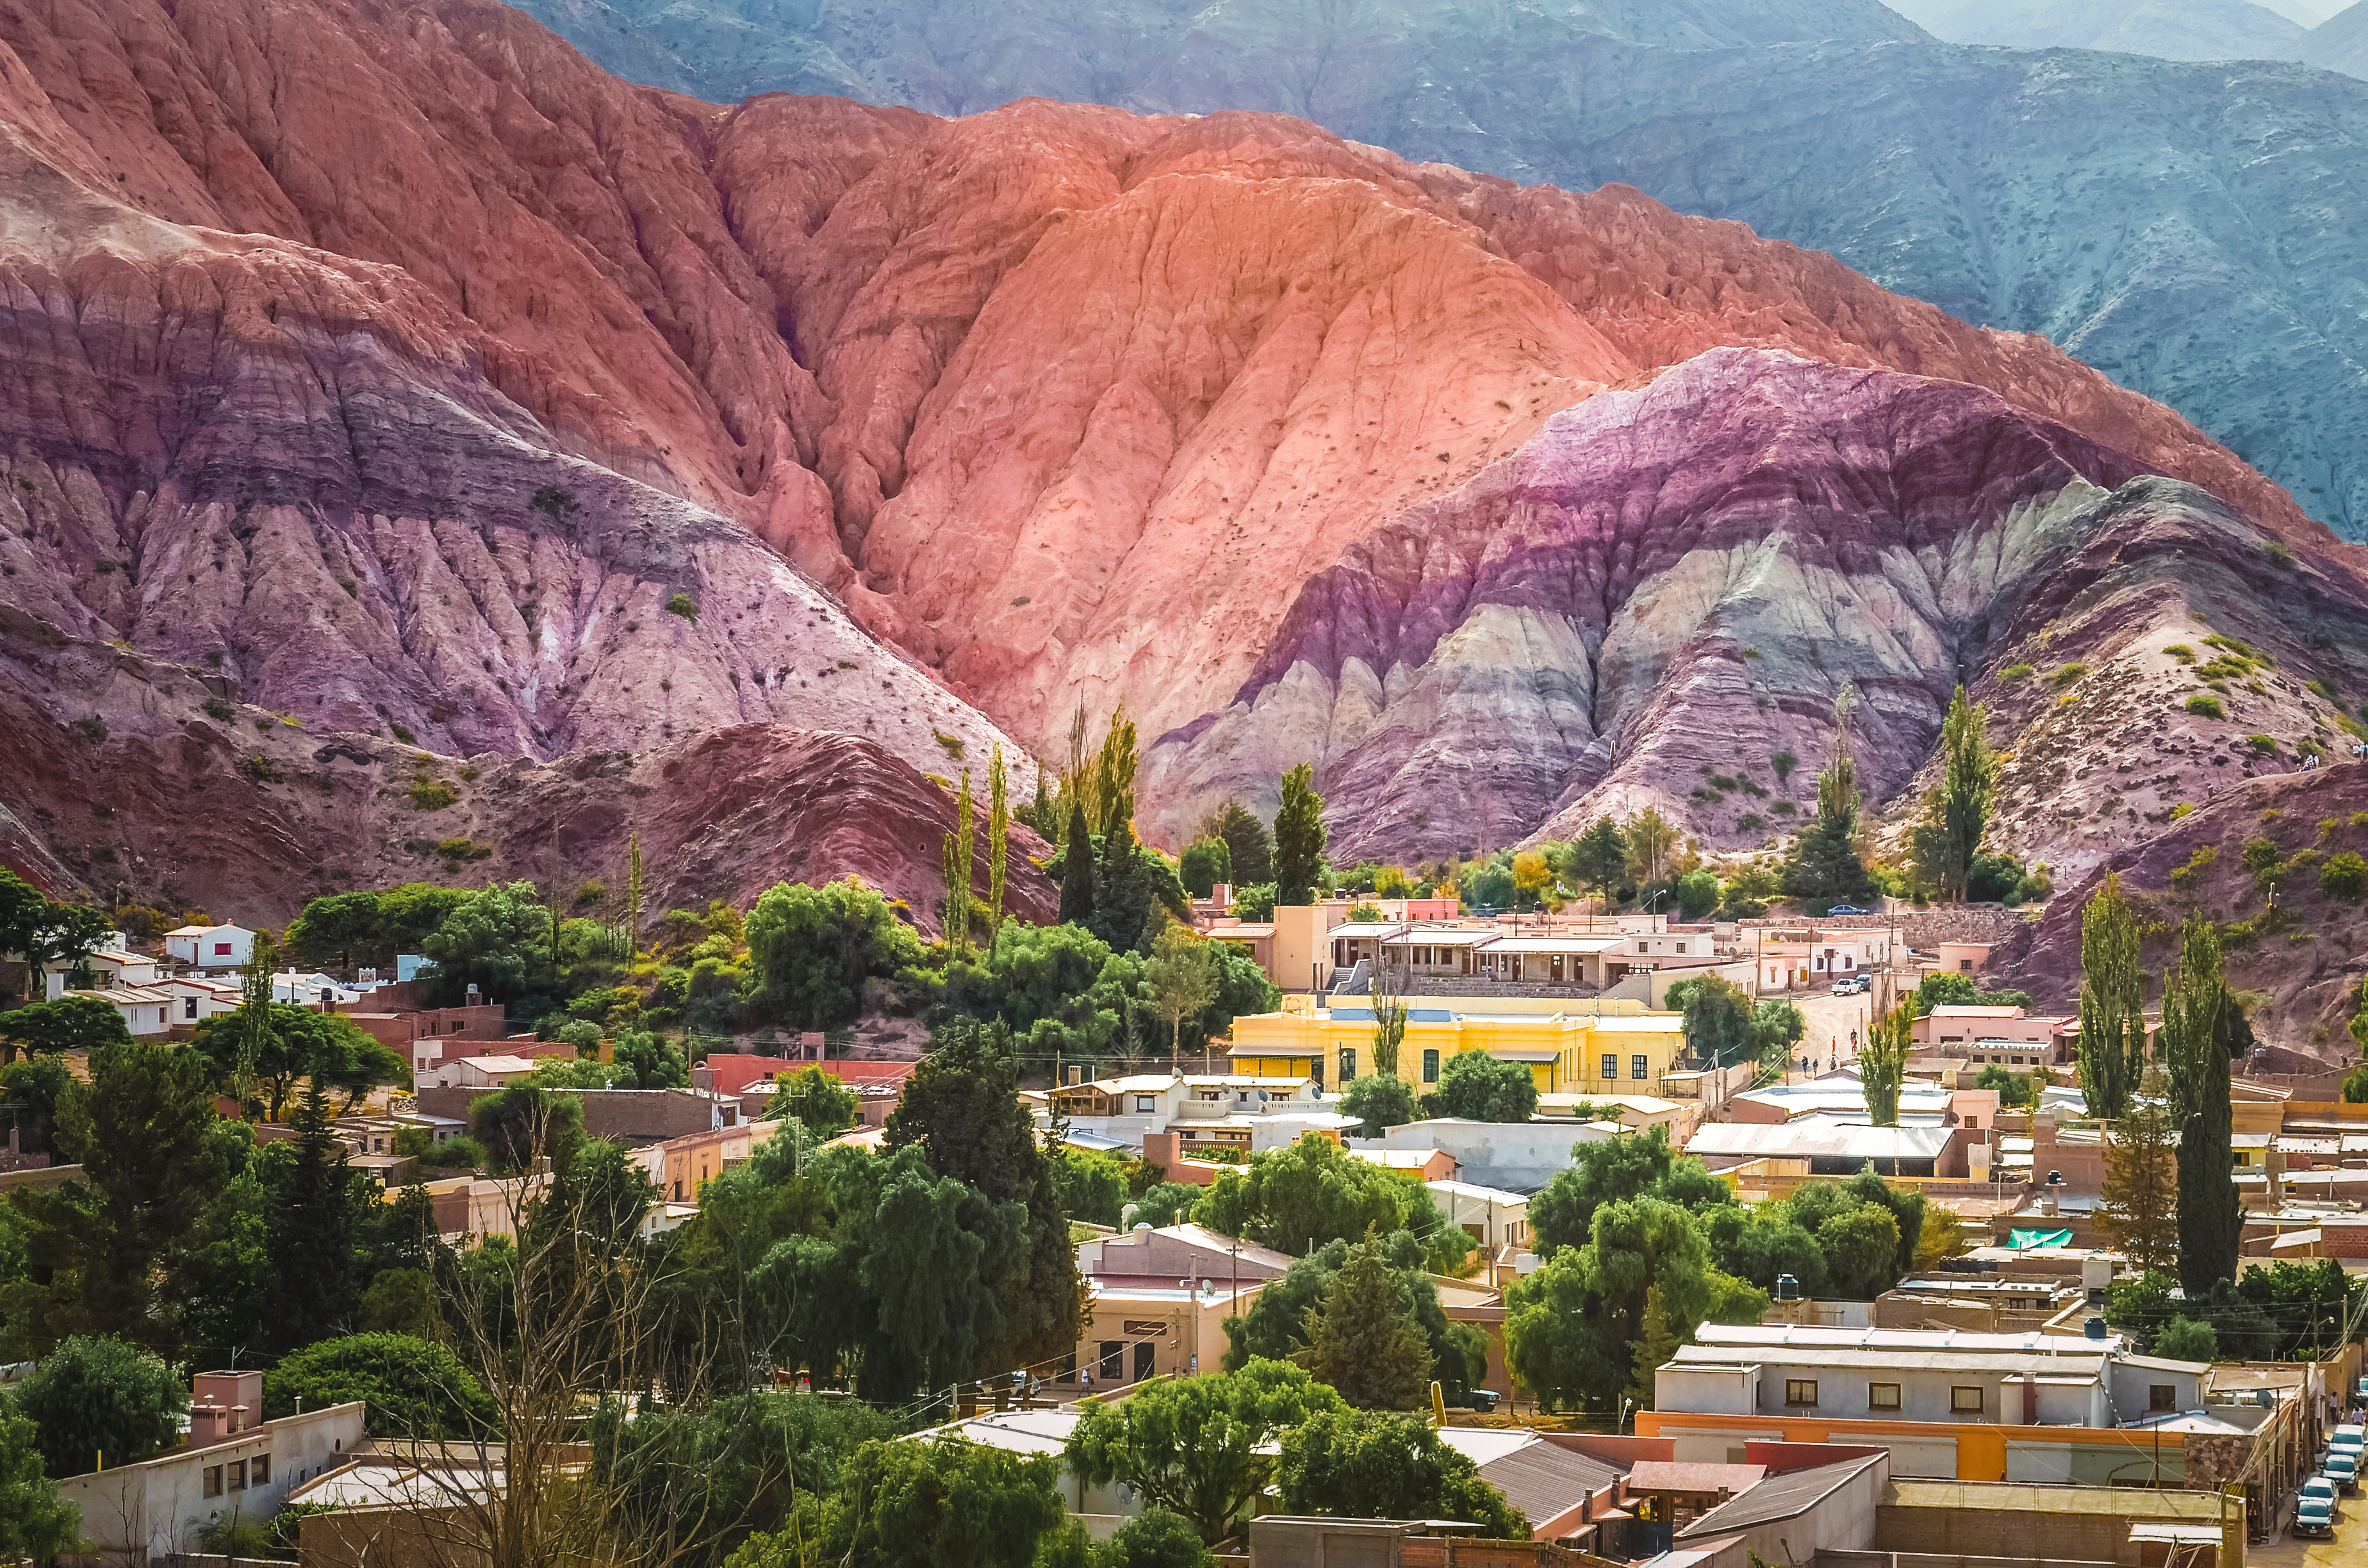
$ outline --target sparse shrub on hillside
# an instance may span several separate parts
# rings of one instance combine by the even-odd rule
[[[405,744],[416,744],[416,733],[407,727],[398,722],[390,722],[389,729],[392,735],[398,741]]]
[[[219,722],[229,722],[235,717],[235,706],[225,699],[215,697],[207,699],[201,706],[206,714]]]
[[[2187,698],[2184,706],[2188,712],[2216,721],[2225,718],[2225,710],[2217,698],[2203,693],[2196,693]]]
[[[2192,813],[2196,809],[2192,802],[2180,801],[2171,806],[2169,814],[2169,820],[2176,821]]]
[[[2088,672],[2088,666],[2079,662],[2070,662],[2058,666],[2050,676],[2052,683],[2059,689],[2069,686],[2083,677]]]
[[[1998,678],[2002,684],[2018,682],[2028,678],[2035,673],[2035,667],[2030,663],[2017,663],[2005,667],[2000,671]]]
[[[92,744],[103,744],[108,737],[108,729],[103,717],[95,713],[73,722],[70,727]]]
[[[695,623],[699,620],[700,608],[697,602],[688,592],[677,590],[668,598],[664,607],[666,612]]]
[[[2328,897],[2356,903],[2368,894],[2368,861],[2356,852],[2346,851],[2331,857],[2319,869],[2320,891]]]
[[[2168,880],[2173,890],[2183,894],[2191,894],[2200,875],[2216,861],[2218,851],[2216,846],[2197,846],[2192,852],[2186,864],[2169,871]]]
[[[1770,756],[1770,764],[1779,781],[1780,786],[1787,781],[1790,774],[1799,764],[1795,755],[1788,749],[1778,751]]]
[[[2322,677],[2309,679],[2305,684],[2306,689],[2331,703],[2340,703],[2340,699],[2337,690],[2331,682]]]
[[[2294,571],[2298,565],[2297,559],[2293,551],[2282,541],[2272,540],[2264,542],[2263,552],[2271,566],[2283,571]]]
[[[2256,733],[2248,736],[2248,743],[2253,751],[2261,755],[2274,755],[2278,748],[2278,742],[2269,734]]]
[[[456,792],[440,779],[422,778],[414,780],[408,788],[407,793],[414,809],[425,812],[439,811],[453,805],[459,798]]]
[[[546,483],[536,490],[529,502],[530,507],[546,513],[555,523],[563,520],[566,514],[578,509],[577,504],[571,492],[553,484]]]
[[[2331,838],[2340,831],[2342,824],[2340,819],[2331,816],[2318,820],[2317,824],[2317,834],[2322,840]]]
[[[238,765],[240,772],[252,780],[259,783],[279,781],[281,776],[275,764],[270,758],[261,754],[254,754]]]
[[[2165,646],[2164,653],[2179,661],[2182,665],[2193,665],[2196,660],[2196,654],[2192,647],[2182,642]]]

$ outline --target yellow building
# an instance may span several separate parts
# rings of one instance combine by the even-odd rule
[[[1406,1033],[1398,1057],[1397,1074],[1418,1087],[1435,1085],[1446,1062],[1461,1051],[1476,1050],[1528,1067],[1542,1095],[1656,1094],[1662,1075],[1675,1069],[1684,1051],[1680,1014],[1645,1011],[1640,1002],[1508,997],[1468,998],[1411,997]],[[1367,999],[1341,997],[1329,1009],[1304,1007],[1235,1019],[1232,1071],[1242,1077],[1309,1078],[1338,1086],[1372,1069],[1374,1015]]]

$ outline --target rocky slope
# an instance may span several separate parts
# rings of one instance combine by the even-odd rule
[[[1949,42],[2026,49],[2083,49],[2190,61],[2289,58],[2305,33],[2305,24],[2248,0],[1891,0],[1895,8],[1937,38]]]
[[[2234,929],[2224,933],[2226,971],[2232,986],[2255,994],[2248,1014],[2261,1042],[2295,1054],[2278,1070],[2307,1070],[2308,1063],[2339,1064],[2357,1060],[2358,1047],[2349,1033],[2368,944],[2368,916],[2359,903],[2326,894],[2317,875],[2327,857],[2368,851],[2368,768],[2347,760],[2311,771],[2281,770],[2228,778],[2209,804],[2121,849],[2113,862],[2147,929],[2142,958],[2150,973],[2149,1000],[2158,995],[2160,976],[2176,959],[2175,927],[2194,909]],[[2061,883],[2043,919],[2028,923],[1993,953],[1993,968],[2052,1007],[2077,1003],[2080,911],[2102,878],[2102,868],[2077,884]],[[2265,886],[2244,863],[2248,843],[2267,839],[2288,869],[2277,884],[2274,915]]]
[[[784,12],[742,0],[530,0],[539,16],[617,70],[686,89],[824,91],[946,111],[974,112],[1028,93],[1164,113],[1249,108],[1307,116],[1350,138],[1425,160],[1579,191],[1622,181],[1682,211],[1744,221],[1759,233],[1832,253],[1878,282],[1973,322],[2045,335],[2125,385],[2168,403],[2289,488],[2307,510],[2352,538],[2368,536],[2368,468],[2353,435],[2368,422],[2368,86],[2289,64],[2187,63],[2123,55],[2007,51],[1919,41],[1906,19],[1852,6],[1778,13],[1785,27],[1704,27],[1702,7],[1634,1],[1620,13],[1383,3],[1200,8],[1140,4],[1092,12],[1053,0],[1014,0],[985,14],[924,4]],[[2304,36],[2316,63],[2342,70],[2350,14]]]
[[[0,651],[28,733],[1,776],[73,877],[166,861],[164,840],[72,836],[95,804],[150,826],[188,801],[112,801],[97,786],[176,756],[223,802],[222,849],[345,826],[245,870],[151,869],[242,899],[452,862],[491,872],[553,852],[523,778],[586,791],[617,756],[679,756],[682,884],[766,879],[795,845],[730,845],[739,779],[762,801],[838,789],[814,731],[866,738],[863,821],[933,813],[921,775],[978,767],[997,742],[1049,752],[1072,704],[1127,702],[1156,737],[1142,804],[1146,829],[1170,843],[1199,804],[1232,787],[1265,806],[1278,769],[1319,752],[1347,844],[1467,846],[1650,794],[1723,843],[1765,831],[1663,776],[1718,734],[1821,756],[1816,717],[1845,674],[1882,687],[1868,730],[1878,783],[1909,776],[1951,680],[1982,663],[2050,569],[2126,515],[2214,517],[2238,554],[2274,543],[2354,602],[2351,559],[2274,484],[2180,419],[2030,336],[1980,330],[1741,225],[1680,217],[1625,187],[1575,196],[1420,165],[1276,117],[1158,118],[1033,100],[956,122],[836,100],[763,97],[728,109],[614,81],[518,12],[480,0],[387,7],[231,0],[0,0]],[[1831,590],[1825,633],[1877,640],[1866,668],[1725,584],[1745,564]],[[936,829],[861,845],[819,824],[803,835],[905,890],[934,878]],[[1493,726],[1457,713],[1417,744],[1427,704],[1577,680],[1587,701],[1507,697]],[[1435,579],[1419,617],[1359,642],[1346,613]],[[275,789],[395,802],[348,821],[256,804]],[[1775,673],[1711,690],[1722,636]],[[1603,531],[1590,508],[1622,493],[1638,519]],[[1291,723],[1256,718],[1290,691]]]
[[[2368,79],[2368,0],[2360,1],[2306,32],[2290,50],[2287,56],[2307,65]]]
[[[1758,846],[1814,808],[1813,773],[1832,752],[1831,695],[1847,679],[1866,699],[1855,723],[1863,784],[1873,800],[1899,794],[1927,759],[1952,687],[1962,680],[1996,704],[2009,762],[2001,846],[2078,874],[2205,782],[2254,730],[2333,744],[2332,704],[2299,683],[2324,676],[2340,692],[2368,675],[2359,644],[2368,591],[2351,550],[2307,550],[2282,566],[2252,523],[2192,486],[2147,476],[2135,460],[1961,382],[1838,368],[1772,351],[1710,350],[1633,391],[1608,392],[1555,416],[1524,448],[1437,501],[1409,509],[1310,582],[1233,703],[1161,738],[1147,763],[1156,797],[1185,812],[1255,788],[1260,763],[1298,742],[1319,760],[1344,853],[1459,854],[1545,832],[1571,837],[1601,812],[1654,806],[1716,846]],[[2294,653],[2260,693],[2232,693],[2218,722],[2184,711],[2190,681],[2159,648],[2217,631]],[[2150,767],[2088,786],[2096,744],[2149,751]]]

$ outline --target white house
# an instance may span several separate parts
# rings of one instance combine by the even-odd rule
[[[358,1003],[363,994],[323,972],[279,971],[272,976],[272,995],[274,1002],[310,1006],[319,1005],[350,1006]]]
[[[228,923],[212,926],[185,926],[167,932],[165,940],[167,957],[200,969],[233,969],[242,967],[251,959],[256,932]]]
[[[161,986],[119,987],[72,994],[78,996],[92,996],[114,1005],[121,1016],[131,1035],[142,1039],[162,1038],[170,1030],[176,1000],[172,992]]]
[[[362,1442],[365,1405],[357,1401],[262,1422],[262,1373],[250,1371],[203,1373],[196,1376],[190,1434],[182,1446],[153,1459],[132,1463],[108,1462],[104,1469],[60,1481],[59,1494],[80,1508],[82,1530],[105,1562],[159,1562],[197,1550],[196,1531],[228,1512],[266,1524],[279,1513],[290,1488],[343,1461]]]
[[[173,996],[172,1022],[191,1025],[239,1009],[244,1000],[241,986],[230,981],[185,976],[161,981],[157,986]]]
[[[158,972],[154,960],[127,950],[124,937],[120,933],[112,936],[107,945],[88,955],[79,965],[64,960],[51,960],[45,971],[44,997],[52,1001],[65,994],[67,980],[78,966],[88,969],[97,987],[139,987],[154,983]]]

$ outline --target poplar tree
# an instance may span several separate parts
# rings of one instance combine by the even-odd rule
[[[2179,1275],[2189,1301],[2203,1301],[2216,1281],[2233,1278],[2239,1252],[2242,1220],[2233,1174],[2229,1064],[2251,1044],[2251,1031],[2223,976],[2221,948],[2214,926],[2199,913],[2190,913],[2183,930],[2181,957],[2165,978],[2161,1031],[2169,1073],[2171,1118],[2177,1132]]]
[[[2081,925],[2081,983],[2078,1006],[2079,1025],[2076,1058],[2078,1080],[2089,1116],[2109,1120],[2122,1119],[2143,1069],[2146,1046],[2139,937],[2135,920],[2122,892],[2117,872],[2111,872],[2084,909]]]
[[[971,789],[969,770],[963,770],[955,805],[956,827],[944,838],[943,850],[946,899],[945,938],[950,958],[968,957],[972,950],[971,937],[974,865],[974,800]]]
[[[1865,1043],[1859,1057],[1859,1073],[1872,1125],[1897,1126],[1899,1097],[1906,1067],[1912,1047],[1913,1005],[1904,1002],[1869,1023]]]
[[[1083,927],[1091,924],[1096,909],[1095,870],[1090,832],[1083,801],[1072,800],[1065,840],[1060,909],[1060,922]]]
[[[627,958],[638,956],[644,892],[643,860],[636,830],[629,831],[629,864],[626,900],[627,937]]]
[[[242,1002],[239,1014],[239,1044],[233,1074],[233,1096],[243,1115],[253,1095],[256,1067],[272,1042],[273,976],[277,954],[276,944],[268,933],[256,934],[248,961],[242,971]]]
[[[1924,819],[1913,832],[1913,850],[1920,877],[1945,902],[1964,902],[1968,895],[1971,869],[1987,824],[1997,785],[1997,764],[1985,738],[1986,710],[1969,702],[1963,686],[1957,687],[1942,727],[1941,745],[1944,760],[1941,782],[1927,799]]]
[[[1007,872],[1008,844],[1011,816],[1006,769],[999,744],[992,749],[988,772],[989,798],[988,831],[989,888],[986,924],[986,946],[991,954],[1002,917]]]

